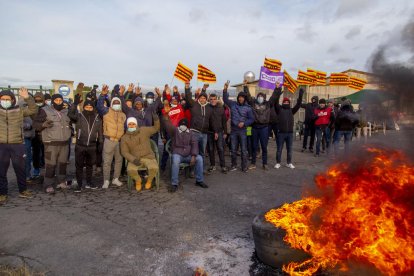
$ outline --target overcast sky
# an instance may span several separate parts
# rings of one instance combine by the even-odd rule
[[[244,1],[240,0],[178,1],[140,1],[136,0],[102,1],[22,1],[0,0],[1,15],[0,20],[0,85],[51,85],[50,79],[64,79],[85,82],[86,85],[106,83],[112,85],[119,83],[139,82],[146,86],[159,86],[170,82],[178,61],[192,68],[196,75],[197,65],[201,63],[216,73],[218,82],[214,87],[221,87],[228,78],[233,84],[241,82],[244,72],[251,70],[258,75],[265,56],[281,60],[284,68],[295,77],[298,69],[312,68],[329,72],[343,71],[350,68],[367,71],[367,59],[379,45],[391,39],[413,17],[414,1],[410,0],[387,1],[373,0],[348,0],[336,1],[326,0]],[[195,75],[191,85],[197,86]],[[182,85],[177,79],[172,83]]]

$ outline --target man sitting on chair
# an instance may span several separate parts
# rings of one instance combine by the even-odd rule
[[[172,124],[168,116],[164,115],[163,118],[165,125],[167,131],[172,139],[171,148],[172,157],[171,180],[171,185],[170,192],[174,192],[177,191],[178,185],[178,180],[180,165],[180,163],[188,163],[192,166],[196,165],[195,166],[196,185],[205,188],[209,188],[203,181],[203,157],[199,154],[198,141],[194,134],[188,128],[188,120],[184,118],[180,120],[177,128]]]
[[[142,180],[138,173],[138,168],[142,166],[146,167],[148,171],[148,177],[145,185],[145,189],[150,189],[152,185],[152,181],[158,172],[158,164],[154,153],[152,149],[150,137],[159,131],[160,127],[159,117],[153,113],[154,126],[148,127],[138,127],[136,118],[130,116],[127,120],[127,131],[121,139],[121,153],[128,161],[127,173],[135,182],[135,187],[138,192],[142,190]]]

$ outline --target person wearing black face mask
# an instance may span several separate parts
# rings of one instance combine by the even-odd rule
[[[81,192],[83,177],[83,168],[86,167],[86,188],[96,189],[97,188],[96,184],[92,182],[93,166],[95,164],[96,154],[96,143],[98,142],[103,143],[103,127],[102,120],[96,111],[94,106],[94,102],[90,100],[86,100],[84,103],[82,112],[78,112],[78,105],[82,102],[81,95],[77,94],[75,97],[74,103],[70,109],[68,115],[72,122],[76,124],[76,139],[75,156],[76,178],[78,185],[74,192]]]
[[[68,141],[71,136],[70,120],[68,116],[67,117],[68,109],[63,109],[63,97],[59,94],[54,94],[51,99],[53,105],[49,106],[44,106],[37,115],[34,120],[33,126],[37,131],[41,133],[45,149],[45,171],[44,188],[47,193],[54,193],[56,188],[67,189],[66,175],[67,159],[69,147],[68,146]],[[58,184],[55,183],[55,173],[58,167],[57,176]]]

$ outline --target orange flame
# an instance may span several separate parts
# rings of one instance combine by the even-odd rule
[[[302,276],[314,275],[318,270],[331,269],[348,270],[347,261],[355,261],[371,265],[385,275],[394,275],[407,274],[414,271],[414,168],[408,161],[401,152],[396,151],[368,148],[363,158],[336,164],[330,167],[327,172],[316,176],[315,181],[323,195],[312,197],[307,197],[291,204],[286,204],[278,209],[272,209],[265,215],[265,219],[277,227],[287,230],[284,239],[291,247],[302,250],[310,254],[312,258],[302,263],[290,263],[282,268],[289,275]]]

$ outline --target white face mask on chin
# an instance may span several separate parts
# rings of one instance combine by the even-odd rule
[[[189,128],[185,125],[180,125],[179,128],[180,131],[184,132]]]

